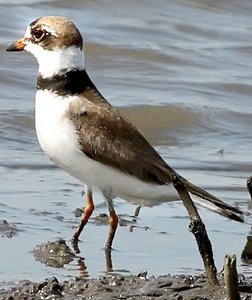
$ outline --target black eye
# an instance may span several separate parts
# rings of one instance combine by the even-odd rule
[[[34,30],[33,35],[37,40],[39,40],[43,38],[45,34],[46,33],[42,30]]]

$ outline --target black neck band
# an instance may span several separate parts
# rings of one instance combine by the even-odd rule
[[[51,77],[47,78],[44,78],[39,74],[37,78],[37,89],[40,90],[48,90],[54,92],[60,96],[80,94],[85,91],[88,87],[93,88],[94,88],[94,84],[93,84],[85,70],[80,70],[74,69],[72,70],[67,72],[61,75],[55,75]]]

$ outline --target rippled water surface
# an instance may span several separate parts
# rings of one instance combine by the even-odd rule
[[[27,24],[42,15],[66,15],[75,22],[84,36],[87,70],[99,89],[113,105],[117,106],[147,137],[170,165],[196,184],[207,189],[227,202],[248,212],[248,194],[246,188],[246,178],[252,174],[251,143],[252,109],[251,101],[252,91],[252,3],[248,0],[237,1],[197,0],[126,1],[118,0],[76,1],[0,0],[0,142],[0,220],[6,220],[18,229],[17,234],[10,239],[2,234],[0,241],[0,286],[24,278],[36,280],[53,275],[62,278],[78,276],[80,267],[77,260],[59,269],[45,266],[34,259],[33,250],[36,245],[61,238],[66,239],[69,246],[73,229],[80,220],[74,216],[75,208],[83,206],[80,184],[68,175],[55,167],[42,152],[38,144],[34,129],[34,100],[37,65],[33,57],[26,53],[5,53],[7,45],[21,36]],[[166,273],[201,272],[203,268],[194,238],[188,230],[187,214],[181,203],[168,203],[150,208],[142,208],[133,232],[130,227],[135,207],[119,198],[115,205],[117,211],[125,222],[118,229],[112,254],[114,269],[136,273],[143,269],[154,275]],[[250,272],[250,266],[242,263],[240,259],[251,225],[232,222],[202,208],[201,212],[212,242],[217,266],[220,270],[226,253],[237,253],[239,271]],[[108,228],[104,225],[98,226],[93,218],[81,237],[80,249],[90,278],[106,272],[105,258],[103,249]],[[96,210],[94,216],[107,212],[105,203],[100,194],[95,194]]]

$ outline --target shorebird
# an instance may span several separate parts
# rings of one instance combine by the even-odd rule
[[[116,196],[139,205],[150,204],[157,204],[168,201],[179,200],[179,195],[174,185],[176,181],[182,183],[194,202],[217,212],[222,215],[237,221],[243,221],[242,212],[238,209],[220,200],[206,191],[194,185],[171,168],[137,129],[118,112],[103,96],[98,90],[86,72],[83,48],[83,39],[75,24],[65,17],[57,16],[44,16],[29,24],[23,37],[8,47],[7,51],[19,51],[26,50],[35,56],[39,65],[37,80],[37,86],[35,112],[35,121],[37,136],[42,149],[56,165],[86,185],[86,206],[80,226],[73,235],[73,241],[78,241],[80,234],[91,215],[94,209],[92,189],[97,188],[102,191],[108,205],[109,215],[109,233],[106,244],[106,249],[111,249],[118,222],[118,218],[113,205],[113,200]]]

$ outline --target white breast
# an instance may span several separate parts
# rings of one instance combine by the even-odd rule
[[[78,142],[78,137],[76,133],[74,125],[67,117],[67,113],[70,103],[76,99],[75,95],[64,98],[48,91],[38,91],[36,95],[36,107],[35,111],[36,119],[36,129],[39,142],[44,151],[54,162],[58,166],[82,182],[94,187],[102,188],[111,188],[113,192],[114,196],[119,196],[124,199],[129,200],[142,205],[154,205],[161,201],[169,201],[177,198],[177,194],[172,185],[168,185],[160,186],[143,182],[136,178],[123,173],[89,158],[81,151]]]
[[[35,122],[38,139],[41,146],[44,151],[56,164],[63,168],[70,164],[73,157],[78,148],[77,136],[73,125],[66,115],[70,104],[74,99],[75,97],[64,98],[48,91],[37,91],[36,97],[35,114]]]

